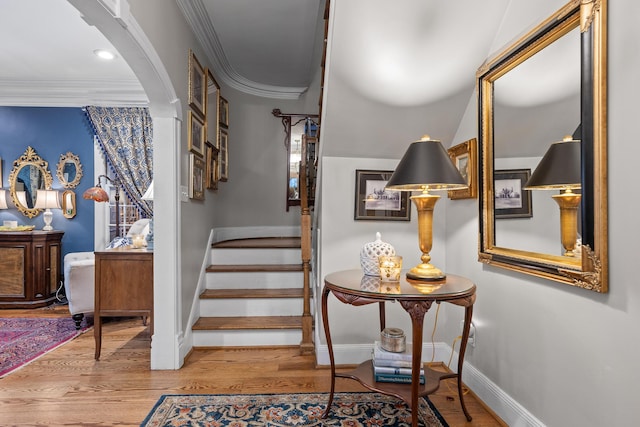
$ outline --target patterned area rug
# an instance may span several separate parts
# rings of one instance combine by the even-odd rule
[[[163,395],[142,423],[140,427],[177,426],[246,427],[263,426],[278,427],[329,426],[344,427],[411,426],[411,409],[402,401],[394,397],[375,393],[336,393],[328,419],[321,419],[328,400],[328,393],[302,393],[297,394],[229,395]],[[421,399],[419,419],[424,427],[447,427],[448,425],[428,399]]]
[[[86,327],[77,331],[72,317],[67,318],[0,318],[0,378],[5,376],[24,366],[39,357],[69,341],[84,331]]]

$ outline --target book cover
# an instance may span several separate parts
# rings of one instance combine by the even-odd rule
[[[387,374],[402,375],[406,375],[411,376],[412,372],[411,368],[390,367],[384,366],[377,366],[374,362],[374,373],[379,374]],[[424,377],[424,370],[422,367],[420,370],[420,375]]]
[[[382,360],[393,360],[408,361],[410,364],[412,360],[412,344],[407,342],[405,352],[390,352],[383,349],[380,341],[374,341],[374,359],[379,361]]]
[[[409,376],[405,375],[385,374],[375,374],[375,381],[378,382],[401,383],[406,384],[411,384],[412,379],[410,375]],[[419,376],[420,384],[425,384],[425,376]]]

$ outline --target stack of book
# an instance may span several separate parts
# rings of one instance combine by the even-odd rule
[[[375,381],[380,382],[384,382],[403,383],[410,384],[412,380],[412,349],[411,344],[407,344],[404,352],[390,352],[383,349],[380,342],[376,341],[374,344],[373,355],[373,365]],[[421,364],[420,375],[420,384],[425,384],[425,377],[424,368]]]

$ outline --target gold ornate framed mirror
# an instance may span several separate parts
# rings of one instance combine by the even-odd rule
[[[79,183],[83,175],[82,165],[78,156],[70,152],[60,155],[56,170],[56,174],[60,182],[64,188],[75,188]]]
[[[30,218],[37,216],[41,210],[35,208],[37,190],[51,189],[53,181],[52,176],[48,168],[48,162],[42,159],[31,146],[28,146],[24,154],[14,161],[12,170],[9,176],[10,193],[13,201],[18,210],[24,215]]]
[[[601,293],[607,292],[608,282],[607,226],[606,53],[606,0],[572,0],[561,9],[481,66],[476,74],[478,80],[480,155],[480,232],[479,261],[488,264],[552,280]],[[561,241],[560,209],[551,199],[558,191],[533,191],[533,212],[531,218],[505,219],[497,218],[496,209],[505,203],[501,199],[497,205],[498,190],[506,184],[495,180],[496,171],[511,169],[535,169],[551,143],[562,140],[566,134],[580,140],[579,184],[581,199],[577,209],[577,247],[572,253],[564,250]],[[517,199],[527,191],[524,183],[515,193]]]

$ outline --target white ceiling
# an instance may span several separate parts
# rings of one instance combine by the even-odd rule
[[[0,56],[0,105],[80,106],[99,103],[103,105],[146,103],[146,97],[138,81],[127,64],[120,58],[107,62],[94,55],[93,51],[97,49],[114,49],[101,33],[83,21],[78,11],[65,0],[0,0]]]
[[[372,2],[368,0],[332,0],[336,18],[333,24],[331,55],[332,76],[340,81],[343,90],[354,94],[348,101],[357,98],[367,99],[383,108],[418,108],[423,117],[421,124],[430,134],[451,139],[474,93],[475,71],[494,47],[497,30],[516,21],[508,17],[526,13],[532,24],[539,20],[529,15],[527,3],[508,0],[462,0],[455,2],[436,0],[401,0]],[[27,106],[146,105],[147,98],[135,75],[121,56],[109,62],[100,59],[92,53],[97,49],[113,49],[108,40],[95,28],[84,22],[78,11],[66,0],[0,0],[0,100],[0,105]],[[175,0],[202,46],[207,63],[211,65],[219,82],[246,93],[276,99],[296,99],[305,91],[318,71],[322,47],[325,0]],[[340,144],[335,155],[351,155],[344,144]],[[524,76],[523,81],[541,81],[539,71],[536,77]],[[353,152],[362,153],[356,143],[348,145]],[[536,86],[536,96],[545,91]],[[356,103],[354,109],[366,108]],[[575,75],[575,66],[569,70]]]

